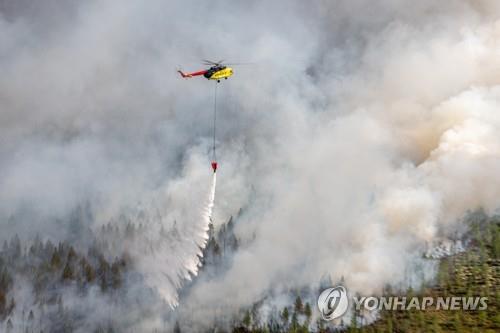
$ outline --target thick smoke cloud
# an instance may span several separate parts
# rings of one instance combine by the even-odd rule
[[[203,319],[213,316],[213,303],[232,310],[253,303],[272,291],[316,283],[327,273],[335,280],[343,277],[352,290],[377,293],[384,284],[403,281],[404,270],[432,241],[459,231],[464,213],[481,207],[491,214],[498,208],[500,119],[496,111],[500,103],[499,76],[500,5],[495,1],[355,1],[238,2],[152,1],[143,4],[132,1],[74,3],[49,14],[2,1],[0,23],[0,208],[2,237],[18,233],[38,232],[48,237],[65,238],[65,231],[50,221],[69,214],[82,202],[90,202],[93,212],[92,229],[144,203],[165,201],[165,227],[191,220],[192,214],[200,208],[200,195],[191,193],[210,187],[209,161],[213,84],[202,80],[179,80],[174,71],[180,64],[186,69],[197,69],[200,58],[254,61],[256,65],[236,68],[234,77],[221,85],[218,134],[220,165],[214,221],[216,225],[244,207],[235,229],[244,246],[236,255],[231,268],[221,279],[196,284],[186,298],[185,312]],[[11,216],[21,216],[14,225],[8,222]]]

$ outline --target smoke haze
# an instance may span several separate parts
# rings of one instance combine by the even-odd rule
[[[210,152],[212,129],[213,83],[202,79],[180,80],[174,69],[199,70],[199,59],[256,62],[251,66],[234,68],[235,75],[219,86],[218,132],[219,180],[213,218],[215,226],[241,211],[235,230],[243,245],[222,278],[202,280],[191,288],[177,314],[201,321],[214,317],[213,304],[234,312],[270,294],[305,285],[314,287],[326,273],[335,281],[343,278],[351,291],[378,292],[387,283],[397,284],[405,279],[405,267],[412,266],[430,243],[463,232],[462,219],[467,212],[481,208],[491,215],[497,211],[500,186],[500,4],[495,0],[403,1],[292,1],[212,2],[184,1],[112,2],[95,0],[85,2],[71,1],[61,6],[57,1],[0,1],[0,238],[6,239],[17,233],[28,239],[36,234],[55,240],[69,238],[70,229],[60,223],[82,204],[88,204],[92,213],[87,226],[93,230],[122,215],[137,217],[137,211],[148,212],[144,222],[152,236],[176,226],[185,236],[168,242],[168,255],[151,255],[141,249],[135,250],[137,267],[167,303],[175,305],[182,281],[197,270],[199,245],[204,243],[206,230],[200,211],[211,185]],[[162,264],[176,279],[160,278]]]

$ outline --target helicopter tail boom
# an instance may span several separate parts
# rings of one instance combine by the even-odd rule
[[[208,71],[204,70],[196,72],[189,73],[185,73],[180,70],[178,70],[178,71],[183,78],[190,78],[194,76],[197,76],[205,74]]]

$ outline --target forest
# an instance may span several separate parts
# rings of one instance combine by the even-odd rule
[[[38,236],[33,240],[23,242],[17,235],[4,242],[0,252],[0,332],[73,332],[86,323],[85,313],[66,298],[70,289],[69,296],[84,299],[96,293],[116,302],[126,299],[127,281],[134,278],[134,262],[124,250],[120,257],[110,257],[110,248],[118,246],[112,240],[134,238],[143,231],[144,226],[127,223],[123,228],[110,224],[101,227],[85,252],[82,245],[74,246],[68,241],[55,244]],[[369,324],[363,324],[362,314],[354,313],[350,322],[343,322],[335,327],[313,315],[316,310],[315,297],[320,290],[312,290],[306,286],[302,290],[289,290],[291,303],[279,309],[274,309],[265,323],[260,316],[262,303],[256,303],[251,308],[240,309],[238,316],[231,319],[229,325],[219,323],[207,332],[261,333],[268,332],[287,332],[291,333],[344,331],[352,332],[497,332],[500,328],[499,300],[500,289],[500,217],[487,217],[484,213],[471,214],[469,221],[469,231],[466,237],[467,247],[464,251],[438,259],[438,270],[434,282],[413,290],[398,291],[387,285],[382,294],[408,297],[441,296],[479,296],[488,297],[488,309],[484,311],[437,311],[432,307],[423,311],[380,311],[375,321]],[[230,258],[238,250],[239,242],[234,232],[235,219],[231,218],[216,230],[210,224],[209,239],[203,254],[203,264],[199,278],[214,278],[223,273],[231,263]],[[120,332],[120,324],[112,319],[95,324],[92,332]],[[31,294],[31,307],[16,299],[16,295],[23,295],[16,288]],[[197,283],[195,279],[181,289],[181,298]],[[178,321],[173,328],[174,333],[189,332]],[[170,332],[166,326],[157,328],[153,332]],[[327,277],[322,283],[323,288],[333,284]],[[13,320],[14,312],[21,313],[20,319]]]

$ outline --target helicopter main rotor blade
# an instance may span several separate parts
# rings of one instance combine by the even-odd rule
[[[202,59],[203,63],[203,64],[208,65],[221,66],[231,66],[248,65],[255,64],[252,62],[246,62],[228,63],[224,63],[224,60],[219,60],[221,61],[215,62],[210,60],[204,59]]]
[[[203,64],[210,65],[219,65],[220,63],[221,62],[216,62],[204,59],[202,61],[205,63]]]
[[[241,63],[224,63],[224,65],[236,66],[245,65],[251,65],[255,63],[249,62],[243,62]]]

